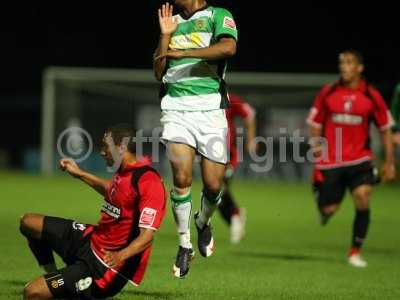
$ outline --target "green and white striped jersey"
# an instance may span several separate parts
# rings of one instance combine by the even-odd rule
[[[225,75],[227,63],[226,59],[220,60],[209,60],[193,58],[183,58],[168,60],[166,72],[162,80],[163,84],[162,91],[161,110],[168,110],[191,111],[203,111],[224,108],[222,101],[225,88],[223,79]],[[183,15],[176,15],[178,23],[177,29],[172,36],[169,48],[172,50],[186,50],[204,48],[216,43],[222,37],[230,37],[236,40],[238,36],[236,25],[231,13],[225,9],[209,6],[196,12],[188,18]]]

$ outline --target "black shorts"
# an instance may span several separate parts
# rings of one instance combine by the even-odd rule
[[[362,185],[373,185],[378,182],[377,173],[372,163],[368,161],[369,162],[364,162],[357,165],[341,167],[327,170],[316,170],[317,175],[314,175],[313,190],[319,207],[324,207],[328,205],[341,203],[344,197],[347,187],[351,191]]]
[[[75,299],[100,299],[112,296],[118,293],[127,281],[115,282],[115,286],[111,287],[106,291],[98,288],[94,280],[102,278],[108,269],[94,256],[90,246],[90,234],[85,236],[86,225],[69,220],[55,217],[51,217],[45,216],[42,239],[48,243],[55,253],[61,257],[67,266],[53,273],[47,274],[44,277],[51,292],[56,299],[72,298]]]

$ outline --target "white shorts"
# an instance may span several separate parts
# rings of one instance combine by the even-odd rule
[[[165,145],[169,142],[182,143],[193,147],[201,155],[212,161],[225,164],[227,163],[227,138],[228,128],[225,110],[220,109],[208,111],[162,111],[161,124],[163,128],[161,139]]]

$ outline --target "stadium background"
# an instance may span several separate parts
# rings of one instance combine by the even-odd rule
[[[323,230],[317,227],[316,215],[307,175],[289,172],[255,181],[242,169],[245,178],[237,181],[234,189],[243,206],[247,206],[249,218],[247,239],[237,247],[229,246],[227,230],[219,219],[214,219],[219,246],[216,257],[209,262],[198,259],[195,263],[190,279],[183,282],[172,281],[169,271],[175,249],[174,229],[170,213],[161,232],[145,285],[138,290],[130,288],[119,299],[210,299],[216,297],[223,299],[352,299],[358,297],[369,299],[397,299],[400,295],[398,283],[400,264],[399,248],[400,240],[396,230],[399,226],[398,182],[378,188],[375,194],[373,223],[365,254],[369,258],[371,266],[366,271],[351,270],[345,264],[344,255],[347,248],[352,211],[350,199],[346,199],[345,206],[329,227]],[[0,121],[3,129],[0,141],[0,197],[2,205],[0,212],[0,299],[19,299],[18,292],[27,281],[40,273],[18,233],[18,216],[27,211],[41,212],[95,222],[97,217],[98,197],[71,179],[63,176],[48,177],[39,175],[42,112],[43,74],[48,66],[132,69],[147,69],[151,67],[151,58],[158,36],[156,9],[163,1],[141,1],[130,6],[121,4],[26,4],[23,10],[19,7],[6,7],[0,20],[2,36],[1,58]],[[380,89],[388,103],[395,85],[400,80],[397,33],[398,27],[394,4],[350,4],[340,0],[328,4],[315,1],[269,3],[263,5],[256,1],[216,1],[210,3],[227,7],[234,13],[240,31],[239,54],[231,61],[230,70],[237,72],[263,72],[301,74],[335,74],[338,51],[348,48],[358,49],[365,55],[368,79]],[[264,107],[262,103],[254,100],[253,105]],[[63,127],[61,112],[57,119]],[[199,192],[200,187],[197,183],[194,191]],[[89,114],[84,114],[84,118],[94,118]],[[92,94],[89,98],[93,101],[97,96]],[[293,108],[299,107],[298,103],[293,103]]]

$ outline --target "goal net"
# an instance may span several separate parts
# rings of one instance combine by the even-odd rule
[[[106,171],[106,167],[100,155],[100,144],[105,128],[120,123],[129,123],[145,137],[143,145],[143,154],[151,154],[155,160],[155,167],[165,175],[169,175],[169,166],[164,147],[158,143],[161,131],[160,126],[159,83],[155,81],[151,70],[139,70],[50,67],[44,72],[43,79],[41,167],[43,174],[54,174],[57,169],[57,161],[62,157],[71,157],[77,160],[83,167],[98,172]],[[259,156],[256,160],[246,154],[242,147],[238,147],[244,162],[237,169],[237,176],[256,178],[298,179],[307,177],[310,172],[310,162],[295,160],[295,151],[303,155],[307,149],[306,143],[301,141],[295,150],[291,139],[295,134],[301,137],[307,137],[305,121],[309,108],[322,85],[336,80],[336,74],[295,74],[230,72],[227,77],[229,91],[239,95],[256,109],[257,127],[257,135],[265,141],[268,137],[271,143],[260,143]],[[238,135],[243,136],[242,123],[238,121]],[[254,171],[254,166],[258,166],[257,171]],[[194,176],[199,175],[197,169]]]

